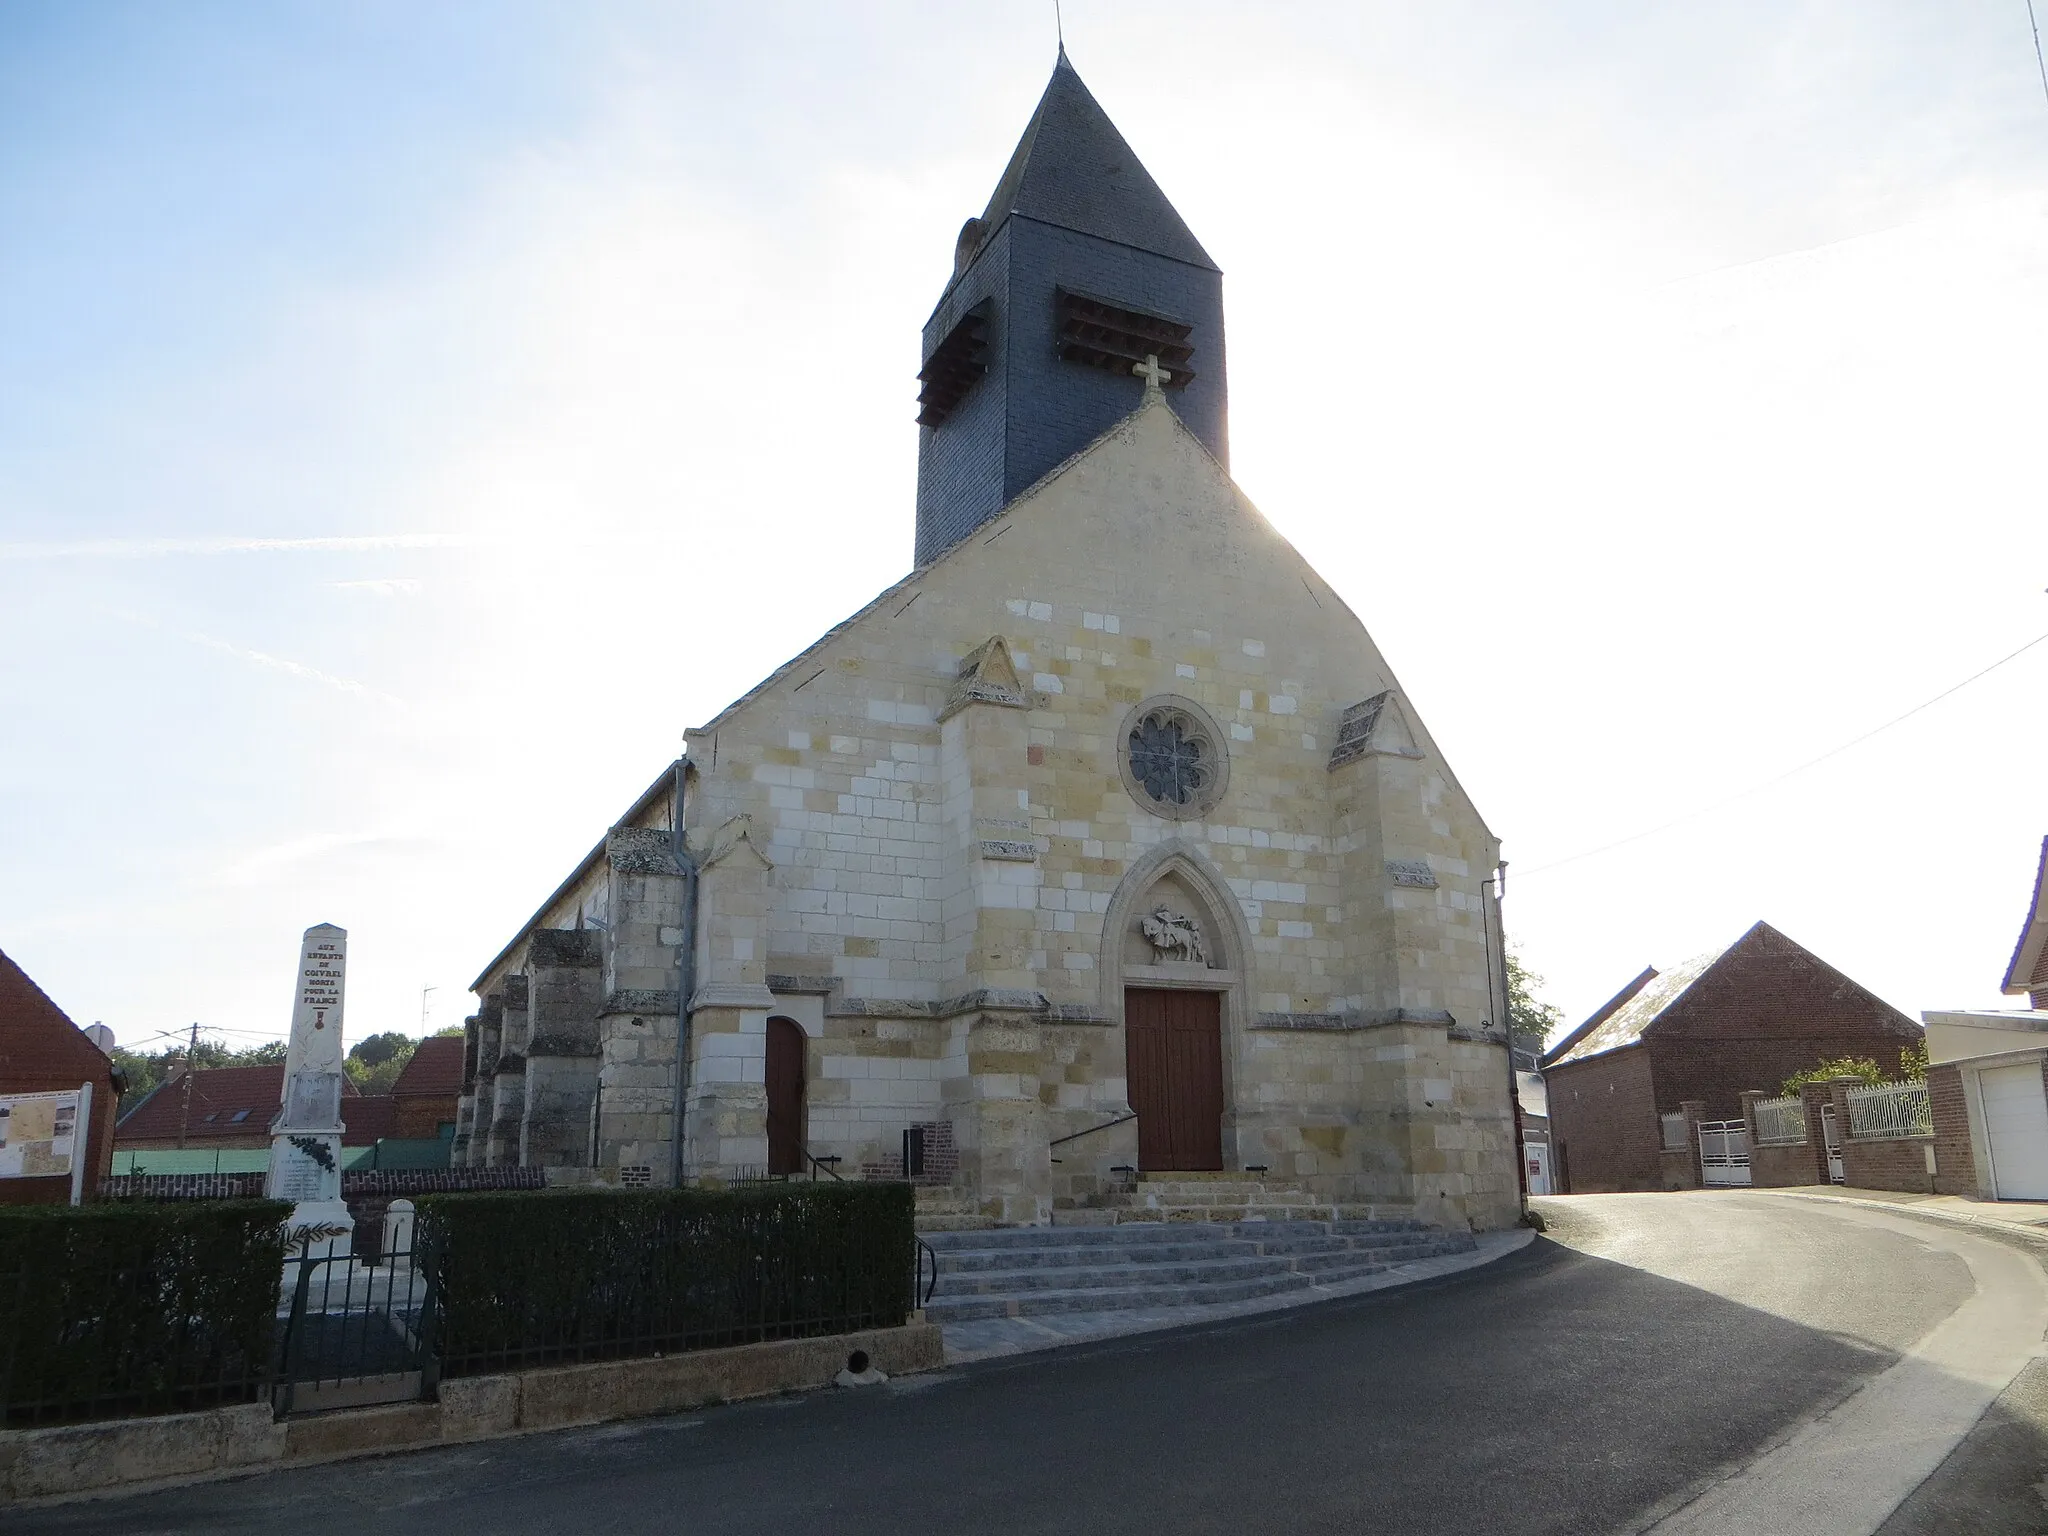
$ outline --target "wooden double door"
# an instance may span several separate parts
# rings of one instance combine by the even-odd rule
[[[1219,1170],[1223,1167],[1221,1123],[1224,1109],[1220,994],[1194,991],[1130,988],[1124,993],[1129,1101],[1138,1118],[1139,1166],[1142,1171]]]

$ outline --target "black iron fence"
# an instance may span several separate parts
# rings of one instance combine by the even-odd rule
[[[421,1265],[431,1272],[440,1311],[435,1343],[442,1375],[451,1378],[548,1364],[640,1356],[902,1324],[913,1307],[917,1268],[913,1191],[905,1184],[804,1182],[759,1189],[644,1191],[554,1191],[540,1197],[432,1196],[419,1201]]]
[[[263,1200],[186,1205],[98,1205],[0,1209],[0,1422],[10,1427],[184,1411],[259,1400],[270,1384],[288,1204]]]
[[[284,1202],[126,1203],[0,1210],[0,1424],[20,1426],[175,1412],[269,1399],[279,1415],[432,1397],[439,1379],[564,1362],[621,1358],[900,1325],[928,1293],[937,1263],[913,1232],[913,1190],[903,1184],[807,1182],[744,1190],[506,1192],[423,1196],[413,1218],[396,1209],[373,1245],[360,1226],[293,1228]]]
[[[273,1400],[279,1416],[432,1397],[437,1378],[434,1333],[439,1311],[431,1275],[415,1261],[410,1218],[394,1218],[378,1246],[335,1256],[332,1239],[350,1231],[359,1243],[361,1228],[299,1229],[284,1271],[287,1305],[282,1309]]]

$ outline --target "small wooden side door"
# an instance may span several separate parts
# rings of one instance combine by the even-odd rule
[[[771,1017],[767,1024],[765,1073],[767,1106],[768,1172],[772,1174],[797,1174],[803,1172],[803,1158],[806,1038],[800,1025],[784,1017]]]
[[[1223,1112],[1220,994],[1190,991],[1134,988],[1127,990],[1125,1009],[1128,1089],[1132,1108],[1138,1117],[1140,1171],[1201,1171],[1222,1169],[1221,1117]]]

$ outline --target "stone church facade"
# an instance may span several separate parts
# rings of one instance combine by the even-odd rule
[[[771,1173],[914,1176],[989,1219],[1033,1223],[1127,1185],[1135,1173],[1226,1171],[1446,1224],[1499,1228],[1519,1216],[1494,839],[1357,617],[1242,495],[1226,473],[1220,276],[1063,57],[987,212],[963,230],[953,278],[925,333],[916,569],[707,723],[478,978],[456,1142],[458,1162],[539,1164],[626,1186]]]

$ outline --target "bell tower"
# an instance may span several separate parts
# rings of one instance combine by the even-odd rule
[[[957,240],[952,278],[924,329],[920,383],[916,563],[924,564],[992,518],[1015,497],[1137,407],[1149,383],[1161,386],[1179,417],[1227,468],[1227,402],[1221,274],[1074,70],[1062,47],[1053,75],[982,216],[967,220]]]

